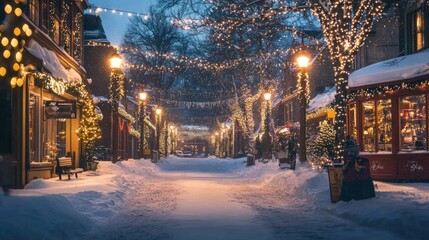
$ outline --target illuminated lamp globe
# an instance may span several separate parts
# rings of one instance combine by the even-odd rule
[[[271,93],[267,92],[268,93],[264,93],[264,98],[267,102],[268,101],[271,99]]]
[[[156,114],[159,115],[161,115],[162,111],[160,108],[157,108],[156,110]]]
[[[297,58],[298,67],[301,68],[307,68],[309,63],[309,58],[306,56],[301,56]]]
[[[145,92],[140,92],[139,95],[139,99],[143,101],[145,101],[147,98],[147,93]]]
[[[110,60],[110,65],[112,69],[119,69],[121,67],[122,59],[120,55],[118,54],[116,54],[112,56]]]

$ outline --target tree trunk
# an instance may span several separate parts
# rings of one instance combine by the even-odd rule
[[[345,138],[346,113],[347,103],[347,90],[349,70],[351,69],[351,66],[346,66],[344,70],[338,71],[334,71],[334,77],[336,85],[335,104],[336,102],[335,111],[335,119],[334,128],[336,132],[335,137],[335,157],[334,162],[341,162],[343,159],[343,146]]]

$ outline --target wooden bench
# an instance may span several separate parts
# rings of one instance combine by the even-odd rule
[[[70,180],[70,176],[71,174],[75,174],[75,177],[78,178],[78,173],[82,173],[83,171],[83,169],[82,168],[78,168],[72,169],[73,166],[72,161],[70,157],[63,157],[61,158],[57,158],[57,163],[56,172],[59,176],[59,180],[62,180],[62,174],[67,174],[68,176],[68,180]]]

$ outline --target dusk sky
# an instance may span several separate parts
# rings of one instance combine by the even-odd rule
[[[121,15],[117,12],[118,13],[112,13],[112,11],[106,11],[99,14],[101,18],[107,37],[110,41],[112,45],[120,45],[128,23],[129,23],[129,17],[125,14]],[[129,11],[143,13],[143,14],[148,13],[149,6],[155,4],[158,0],[89,0],[89,4],[102,8],[109,8],[119,10]]]

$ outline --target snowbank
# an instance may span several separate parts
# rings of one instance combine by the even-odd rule
[[[425,239],[429,234],[429,195],[429,183],[392,183],[376,182],[376,197],[372,199],[331,204],[330,199],[327,173],[312,170],[306,163],[297,162],[297,170],[293,171],[279,168],[277,162],[259,163],[251,167],[246,167],[246,159],[188,158],[170,157],[162,160],[156,165],[147,160],[131,160],[115,163],[101,162],[96,173],[85,172],[80,178],[67,181],[60,181],[56,178],[45,180],[34,180],[22,190],[12,190],[10,197],[0,196],[0,239],[78,239],[98,227],[103,225],[125,208],[138,206],[147,199],[171,199],[171,190],[159,189],[155,183],[164,181],[173,186],[175,181],[198,172],[199,177],[209,176],[218,176],[218,181],[238,187],[233,196],[240,202],[247,203],[254,209],[272,226],[277,226],[281,229],[291,228],[292,224],[305,226],[307,219],[316,219],[322,225],[336,220],[343,227],[327,231],[335,235],[329,235],[324,231],[320,231],[318,238],[335,239],[340,236],[365,236],[365,231],[377,229],[374,238],[381,236],[394,236],[398,239]],[[134,190],[152,188],[151,195],[139,198]],[[158,200],[153,202],[145,212],[160,209],[165,208]],[[291,211],[309,216],[286,221]],[[124,203],[131,191],[134,195],[128,197],[128,204]],[[137,197],[136,203],[131,202]]]

